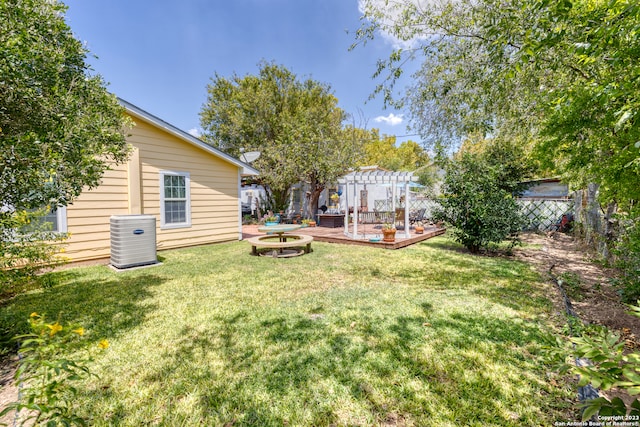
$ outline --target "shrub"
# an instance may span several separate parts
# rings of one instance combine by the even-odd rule
[[[571,339],[571,343],[564,342],[558,337],[549,338],[549,344],[546,348],[546,357],[547,363],[554,365],[559,374],[571,372],[580,376],[578,387],[590,386],[605,391],[617,388],[625,391],[631,396],[640,395],[640,353],[626,350],[625,345],[625,340],[605,327],[597,325],[585,325],[572,315],[567,319],[573,324],[572,333],[577,336]],[[636,397],[626,404],[620,397],[602,397],[588,399],[581,403],[582,413],[582,421],[586,421],[596,415],[603,416],[627,416],[631,419],[637,419],[640,415],[640,400]],[[632,315],[640,318],[640,306],[630,306]]]
[[[30,333],[15,337],[20,343],[20,362],[15,376],[16,382],[21,388],[19,400],[8,405],[0,413],[0,417],[13,410],[18,412],[23,411],[20,425],[39,425],[44,424],[48,426],[65,425],[88,425],[84,419],[73,413],[73,402],[78,390],[71,383],[92,375],[86,365],[89,360],[72,360],[61,356],[62,351],[67,349],[83,336],[84,328],[67,325],[63,326],[58,320],[54,323],[47,323],[44,316],[32,313],[29,320]],[[98,347],[105,348],[109,346],[106,340],[102,340]]]
[[[636,301],[640,298],[640,214],[636,213],[629,216],[629,218],[621,221],[621,231],[619,239],[613,251],[616,258],[615,265],[619,270],[619,276],[615,279],[615,283],[620,289],[621,295],[623,300],[628,303]]]
[[[49,269],[64,263],[64,258],[58,256],[58,252],[63,252],[62,241],[67,238],[67,234],[52,232],[50,223],[44,222],[45,209],[34,212],[26,211],[14,211],[8,210],[0,213],[0,294],[14,291],[20,286],[26,283],[38,281],[40,273],[44,270]],[[41,281],[44,287],[49,282]]]
[[[591,363],[580,366],[570,365],[570,369],[581,376],[578,386],[584,386],[588,384],[606,391],[615,388],[626,390],[632,397],[640,394],[640,353],[625,351],[625,343],[619,336],[602,327],[596,334],[584,334],[580,337],[571,339],[575,346],[573,353],[576,358],[587,358]],[[583,411],[581,420],[586,421],[597,413],[601,416],[623,416],[627,415],[634,417],[640,416],[640,401],[636,398],[627,405],[619,396],[611,399],[604,397],[600,397],[586,401],[582,405]],[[633,316],[640,317],[640,306],[631,306]]]
[[[448,162],[445,168],[446,173],[442,187],[442,195],[439,200],[439,206],[434,213],[434,220],[442,220],[454,226],[453,235],[456,240],[468,248],[472,253],[476,253],[492,244],[496,244],[509,239],[513,246],[517,241],[517,233],[522,229],[523,219],[510,186],[505,185],[504,172],[499,165],[492,165],[480,156],[464,153],[459,159]]]

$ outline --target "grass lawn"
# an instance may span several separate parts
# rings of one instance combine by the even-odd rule
[[[109,339],[110,348],[96,355],[90,367],[100,378],[85,382],[77,402],[78,412],[94,425],[245,426],[373,426],[540,426],[563,420],[574,391],[550,380],[542,359],[543,338],[551,332],[551,306],[544,294],[552,291],[528,265],[506,259],[468,255],[444,236],[397,251],[314,242],[312,254],[289,259],[250,256],[246,241],[160,253],[164,265],[117,274],[104,266],[71,269],[59,273],[60,285],[18,297],[0,309],[2,328],[15,321],[25,322],[31,312],[46,313],[48,318],[79,323],[88,330],[87,339],[94,347],[101,338]]]

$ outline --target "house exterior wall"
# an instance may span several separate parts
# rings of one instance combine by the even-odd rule
[[[77,261],[108,257],[110,253],[109,219],[111,215],[128,214],[127,173],[127,165],[112,165],[112,169],[105,172],[100,186],[90,191],[85,191],[71,204],[67,206],[67,228],[70,235],[65,248],[65,255],[73,261]]]
[[[99,187],[82,193],[76,201],[67,207],[67,224],[71,237],[67,240],[66,255],[73,261],[106,258],[110,256],[110,216],[115,215],[138,214],[154,215],[157,220],[157,250],[235,240],[239,238],[240,217],[239,184],[239,168],[232,164],[138,118],[134,118],[136,125],[131,131],[128,141],[135,149],[128,164],[116,165],[106,172]],[[162,228],[160,218],[160,171],[187,172],[190,178],[190,202],[191,226],[179,228]]]

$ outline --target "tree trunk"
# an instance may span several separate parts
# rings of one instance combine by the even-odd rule
[[[277,189],[273,189],[265,185],[265,188],[267,199],[263,201],[262,206],[263,211],[270,211],[276,213],[280,211],[285,211],[289,206],[289,201],[290,189],[283,189],[285,190]]]
[[[307,212],[305,212],[305,217],[315,220],[315,216],[318,210],[318,201],[321,194],[325,187],[324,185],[319,183],[313,180],[309,185],[310,196],[309,203],[307,203]]]
[[[614,244],[615,234],[615,225],[614,227],[615,218],[614,218],[617,211],[617,202],[610,202],[607,207],[607,209],[604,220],[605,220],[604,229],[604,242],[603,247],[601,253],[605,259],[609,260],[610,256],[609,246]]]
[[[309,213],[308,211],[309,216],[308,217],[315,220],[315,214],[317,213],[318,209],[318,204],[319,198],[321,194],[324,189],[324,187],[320,187],[318,188],[317,188],[311,192],[311,200],[309,206],[308,204]]]

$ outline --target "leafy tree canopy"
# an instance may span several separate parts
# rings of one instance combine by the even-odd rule
[[[412,113],[413,125],[429,145],[445,152],[473,133],[519,142],[533,150],[541,166],[558,172],[578,187],[592,180],[601,184],[601,193],[605,200],[627,201],[640,199],[640,129],[638,117],[640,110],[640,31],[640,4],[634,0],[566,0],[562,1],[470,0],[423,2],[408,0],[387,3],[370,0],[365,8],[367,23],[358,32],[359,42],[365,42],[379,30],[392,34],[403,44],[388,59],[379,62],[376,76],[388,76],[378,88],[388,102],[407,102]],[[393,98],[393,84],[401,74],[405,61],[413,57],[423,60],[423,66],[414,76],[414,84],[403,98]]]
[[[364,147],[364,156],[361,162],[361,166],[367,166],[376,165],[386,169],[397,171],[413,171],[429,164],[430,158],[427,152],[417,143],[411,140],[405,141],[397,145],[395,136],[384,136],[380,137],[377,129],[371,130],[371,138],[366,141]]]
[[[128,151],[124,135],[126,122],[123,109],[115,97],[107,92],[101,77],[89,74],[90,69],[85,60],[87,51],[74,36],[64,20],[65,6],[54,1],[38,0],[1,0],[0,5],[0,157],[0,205],[17,209],[30,209],[67,204],[80,193],[83,187],[96,187],[109,161],[122,162],[127,158]]]
[[[238,157],[242,149],[261,151],[261,156],[254,164],[261,172],[262,181],[271,189],[278,210],[286,206],[290,186],[300,181],[309,182],[315,204],[320,191],[355,164],[360,152],[361,141],[354,129],[341,126],[347,115],[337,106],[338,99],[331,93],[331,86],[310,79],[302,80],[283,66],[262,62],[258,75],[224,77],[216,74],[208,86],[208,98],[200,113],[202,126],[205,131],[204,138],[208,143]]]
[[[455,239],[474,253],[507,239],[514,245],[517,241],[517,234],[524,222],[513,194],[513,183],[506,180],[510,173],[500,165],[492,163],[491,157],[479,154],[463,153],[458,158],[446,162],[444,181],[441,188],[442,194],[439,200],[439,206],[434,213],[434,219],[443,220],[454,226],[452,233]]]
[[[54,232],[39,218],[53,207],[70,203],[83,189],[99,186],[101,176],[111,162],[124,162],[128,155],[125,133],[128,122],[115,96],[108,93],[101,78],[91,74],[86,59],[87,51],[74,36],[64,20],[65,6],[55,1],[39,0],[0,0],[0,118],[0,293],[18,283],[34,279],[40,269],[61,262],[54,257],[59,247],[50,243],[65,238]]]
[[[520,185],[524,180],[529,179],[535,176],[538,169],[536,163],[531,158],[530,154],[525,147],[515,142],[498,139],[483,138],[476,134],[465,140],[458,151],[454,156],[455,160],[460,160],[466,155],[470,155],[475,156],[485,162],[490,166],[497,168],[496,172],[500,177],[500,187],[512,193],[516,194],[525,189]]]

